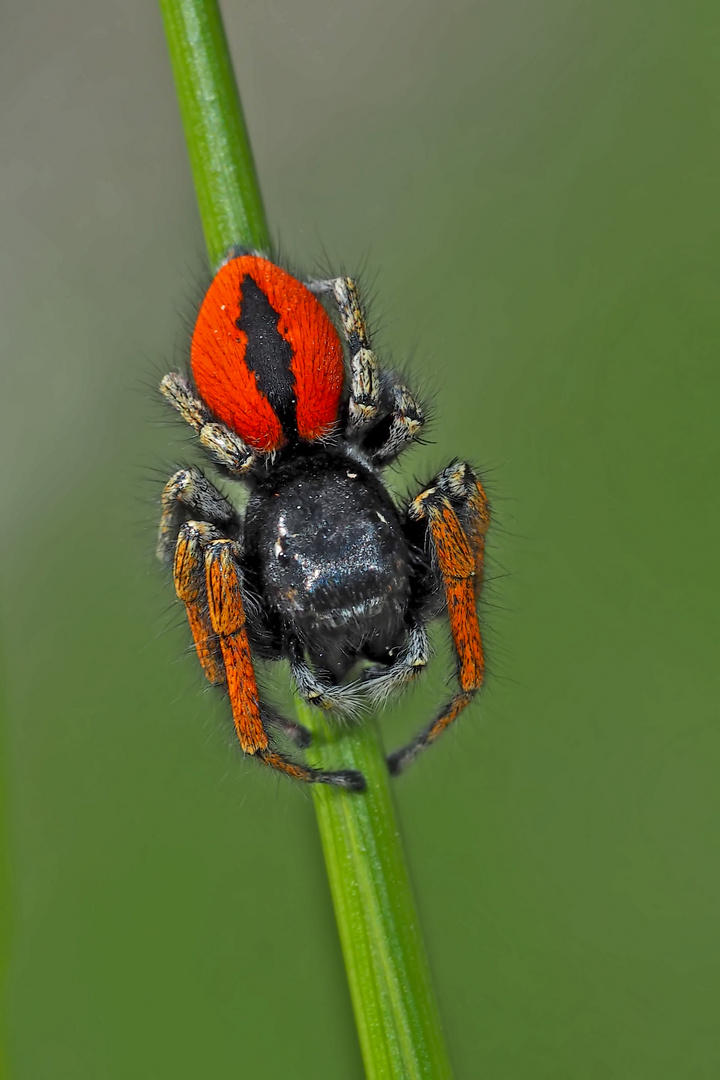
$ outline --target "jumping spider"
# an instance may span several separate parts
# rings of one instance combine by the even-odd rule
[[[468,463],[447,466],[403,511],[394,504],[380,474],[420,433],[424,414],[412,393],[392,373],[380,371],[370,344],[355,282],[346,277],[304,284],[260,254],[231,256],[214,278],[199,312],[191,348],[192,383],[177,373],[163,377],[161,392],[193,429],[221,475],[247,483],[250,493],[244,517],[196,467],[179,469],[163,490],[158,556],[173,563],[174,588],[185,606],[197,654],[209,682],[226,687],[242,751],[297,779],[364,790],[364,775],[353,770],[321,771],[297,762],[279,749],[272,734],[277,728],[301,747],[311,738],[305,728],[276,714],[259,696],[252,658],[288,659],[299,694],[314,707],[351,713],[364,694],[373,704],[417,677],[429,660],[427,621],[447,611],[457,662],[458,689],[435,718],[411,743],[389,755],[390,772],[398,773],[457,717],[481,686],[485,662],[475,604],[482,581],[484,546],[490,509],[482,486]],[[318,296],[327,296],[336,305],[347,348],[347,364],[340,336]],[[372,662],[354,682],[347,678],[361,660]]]

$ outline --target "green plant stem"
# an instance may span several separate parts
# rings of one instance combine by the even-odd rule
[[[373,718],[360,726],[344,727],[298,702],[298,717],[314,733],[313,762],[325,769],[352,768],[363,772],[369,785],[366,794],[356,796],[329,786],[315,785],[313,795],[367,1078],[374,1080],[385,1078],[451,1078],[452,1072],[444,1040],[389,785],[389,777],[377,723]]]
[[[220,12],[215,0],[159,0],[162,13],[200,213],[210,260],[214,268],[218,267],[232,247],[239,245],[252,250],[268,251],[269,236],[251,149]]]
[[[344,729],[297,701],[298,714],[315,736],[316,763],[327,769],[352,768],[362,771],[368,782],[367,793],[359,795],[315,784],[313,794],[366,1072],[369,1080],[444,1080],[452,1075],[443,1037],[390,792],[385,757],[375,722]],[[216,268],[234,246],[268,251],[268,230],[219,10],[215,0],[159,0],[164,22],[205,237],[211,261]]]

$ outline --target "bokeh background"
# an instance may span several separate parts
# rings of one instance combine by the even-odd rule
[[[365,0],[228,0],[224,8],[272,228],[295,265],[366,268],[382,352],[405,364],[434,400],[433,443],[414,452],[393,480],[401,492],[458,454],[480,464],[494,499],[490,586],[483,612],[491,657],[487,691],[461,724],[395,785],[398,805],[457,1077],[508,1080],[716,1078],[720,1071],[718,873],[718,303],[720,23],[715,3],[642,0]],[[164,1080],[168,1077],[361,1078],[362,1071],[309,794],[243,760],[234,746],[223,702],[204,690],[170,586],[152,558],[158,490],[174,462],[192,457],[187,437],[153,400],[158,375],[182,359],[207,268],[158,12],[152,2],[4,0],[0,34],[2,449],[1,492],[5,734],[4,791],[9,886],[7,1015],[11,1080]],[[389,746],[430,714],[448,678],[440,629],[439,658],[425,684],[384,719]]]

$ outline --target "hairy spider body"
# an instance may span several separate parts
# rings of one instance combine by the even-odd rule
[[[408,546],[395,507],[374,473],[346,455],[318,448],[293,457],[277,465],[251,496],[245,515],[245,561],[250,589],[264,599],[267,619],[277,646],[282,648],[287,626],[292,625],[312,667],[339,684],[358,659],[384,660],[402,632],[411,589]]]
[[[300,695],[320,708],[353,713],[366,697],[374,704],[413,680],[428,663],[426,622],[445,609],[457,657],[459,688],[433,721],[411,743],[389,757],[390,770],[397,773],[453,721],[483,683],[484,660],[476,609],[490,511],[482,486],[468,464],[454,462],[403,510],[396,506],[381,479],[382,467],[397,457],[422,430],[423,413],[413,395],[393,374],[380,371],[370,345],[356,286],[348,277],[305,285],[263,256],[244,254],[230,258],[214,278],[197,318],[191,353],[193,384],[178,373],[164,376],[161,392],[189,423],[220,472],[251,487],[244,518],[196,467],[178,470],[164,487],[158,547],[159,558],[172,561],[176,591],[185,606],[198,657],[208,680],[226,688],[242,750],[298,779],[363,790],[365,778],[351,770],[328,772],[307,767],[277,747],[273,731],[279,728],[300,747],[310,740],[306,729],[277,715],[260,699],[252,657],[287,658]],[[347,348],[347,358],[338,332],[317,295],[334,299]],[[352,671],[361,660],[371,662],[353,682]]]

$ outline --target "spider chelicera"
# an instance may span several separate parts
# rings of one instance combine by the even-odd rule
[[[242,751],[295,778],[363,791],[366,781],[360,772],[315,770],[283,752],[273,736],[279,729],[299,747],[309,745],[308,730],[281,716],[260,697],[252,658],[287,659],[300,696],[316,707],[352,714],[365,697],[374,705],[416,678],[429,661],[427,621],[446,611],[457,658],[457,691],[418,736],[388,757],[390,772],[397,773],[451,724],[481,686],[485,662],[475,604],[481,584],[489,507],[482,485],[468,463],[452,463],[403,509],[396,507],[380,474],[421,432],[424,414],[412,393],[390,372],[380,371],[370,344],[356,285],[347,277],[304,284],[260,254],[232,255],[217,273],[200,308],[191,347],[192,381],[175,372],[162,378],[161,392],[192,428],[220,474],[248,485],[251,493],[243,516],[195,466],[178,470],[163,489],[158,557],[172,563],[176,593],[184,603],[199,660],[209,681],[226,688]],[[346,344],[347,363],[341,339],[319,296],[336,305]],[[371,664],[351,678],[360,660]]]

